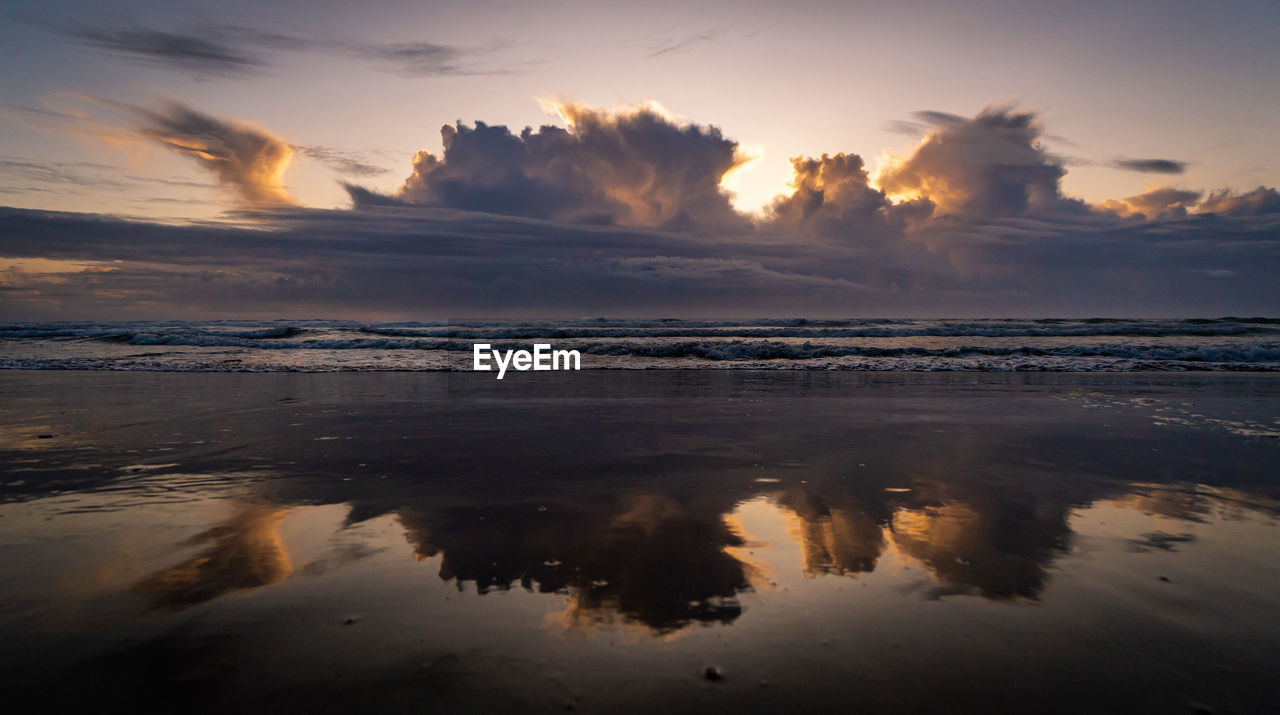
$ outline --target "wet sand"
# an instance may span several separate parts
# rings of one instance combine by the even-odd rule
[[[1280,378],[1263,375],[1139,374],[1086,375],[609,371],[515,375],[504,381],[469,373],[208,374],[10,371],[0,373],[0,662],[7,697],[22,710],[351,712],[504,710],[618,712],[845,710],[875,712],[1275,712],[1280,709],[1280,590],[1280,468]]]

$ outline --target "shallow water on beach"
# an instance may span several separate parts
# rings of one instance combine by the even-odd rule
[[[137,711],[490,709],[636,711],[839,709],[884,712],[1274,712],[1280,708],[1279,659],[1280,379],[1266,375],[1152,374],[1069,375],[668,371],[517,375],[501,382],[469,373],[273,374],[8,371],[0,379],[0,667],[19,704]]]

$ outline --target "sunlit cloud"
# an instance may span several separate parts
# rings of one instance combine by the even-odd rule
[[[1251,191],[1239,194],[1226,189],[1210,193],[1199,205],[1199,210],[1203,212],[1219,213],[1236,216],[1255,216],[1280,214],[1280,191],[1270,187],[1259,186]]]
[[[171,102],[158,111],[138,110],[145,121],[137,132],[175,153],[194,159],[200,166],[213,173],[222,185],[234,191],[244,203],[254,206],[285,205],[294,203],[283,187],[283,176],[294,153],[291,145],[261,129],[236,121],[220,119],[194,110],[179,103]]]
[[[1006,216],[1049,211],[1076,210],[1080,207],[1062,196],[1059,184],[1066,171],[1039,143],[1041,133],[1034,114],[1007,108],[987,108],[971,119],[940,112],[925,112],[916,114],[932,125],[920,146],[909,156],[882,169],[875,181],[886,194],[927,198],[937,207],[938,213],[968,216]]]
[[[113,188],[125,192],[146,184],[184,188],[204,188],[213,185],[174,177],[155,176],[147,171],[148,155],[157,147],[195,162],[243,206],[293,205],[282,181],[296,147],[266,130],[243,121],[212,116],[175,101],[165,101],[155,109],[83,94],[60,94],[45,98],[51,109],[11,108],[8,116],[39,129],[114,148],[126,158],[129,168],[106,166],[90,161],[45,163],[17,159],[0,161],[0,175],[11,173],[25,175],[31,188],[39,188],[39,184],[66,184]],[[315,156],[349,174],[370,169],[348,156],[323,148],[308,148],[309,153],[324,152]],[[153,196],[155,200],[175,200]]]
[[[1186,216],[1189,208],[1195,205],[1201,198],[1203,192],[1178,189],[1171,187],[1158,187],[1137,195],[1117,200],[1106,200],[1100,207],[1124,217],[1137,217],[1150,219],[1175,218]]]
[[[840,153],[835,155],[824,154],[819,158],[793,157],[793,174],[790,193],[776,197],[768,212],[770,226],[778,230],[854,242],[864,247],[880,244],[901,235],[909,219],[929,217],[933,204],[927,199],[893,204],[884,192],[871,186],[868,173],[861,158],[857,155]]]
[[[680,122],[655,103],[609,112],[578,104],[542,100],[542,107],[560,117],[567,127],[544,126],[515,133],[501,125],[459,123],[441,128],[443,155],[420,151],[414,159],[414,171],[394,198],[408,204],[436,206],[577,223],[698,229],[745,229],[750,224],[733,209],[722,183],[729,174],[752,160],[734,141],[724,137],[718,128]]]

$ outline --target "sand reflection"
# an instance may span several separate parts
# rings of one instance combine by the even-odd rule
[[[419,559],[441,555],[440,579],[457,582],[460,590],[472,583],[477,593],[508,589],[517,584],[530,591],[566,594],[570,599],[562,624],[583,629],[619,620],[646,626],[656,633],[669,633],[694,623],[730,623],[742,613],[736,594],[750,587],[746,566],[725,551],[744,542],[725,522],[723,512],[686,503],[665,495],[643,493],[628,495],[595,507],[527,506],[452,509],[442,513],[408,509],[401,510],[400,519]]]
[[[445,509],[401,508],[399,519],[418,559],[439,559],[439,578],[481,595],[518,586],[532,592],[566,595],[566,610],[553,621],[560,627],[577,630],[640,625],[659,638],[696,624],[731,624],[743,613],[742,593],[772,587],[789,575],[851,577],[873,573],[889,552],[897,563],[926,572],[936,585],[931,594],[964,593],[992,599],[1037,598],[1044,588],[1049,564],[1065,551],[1069,532],[1065,505],[1038,501],[1030,495],[998,499],[948,497],[928,488],[850,492],[847,487],[815,485],[780,489],[771,486],[747,498],[718,504],[700,496],[642,492],[586,504],[459,506]],[[759,526],[773,541],[753,540]]]
[[[792,539],[800,546],[802,559],[798,567],[808,578],[825,574],[848,575],[873,571],[886,545],[882,520],[873,516],[868,505],[846,498],[836,505],[829,499],[809,491],[789,491],[778,496],[778,503],[789,510],[788,531]]]
[[[280,524],[290,510],[275,506],[252,503],[237,504],[233,515],[226,521],[189,539],[189,545],[209,544],[206,548],[193,557],[145,577],[133,587],[136,592],[146,597],[154,608],[180,609],[208,601],[233,591],[260,587],[283,581],[293,573],[293,566],[280,534]]]

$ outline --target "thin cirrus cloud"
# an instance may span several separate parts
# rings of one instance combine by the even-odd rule
[[[715,38],[715,31],[705,31],[698,33],[692,34],[676,39],[666,39],[645,55],[645,59],[651,59],[663,56],[687,51],[700,44],[713,42]]]
[[[45,22],[36,23],[51,31],[85,45],[136,61],[168,69],[175,68],[210,75],[245,75],[266,72],[274,63],[274,55],[282,51],[339,54],[367,61],[387,71],[408,77],[505,74],[516,71],[519,67],[497,67],[484,64],[485,58],[507,47],[502,43],[493,43],[487,46],[471,47],[429,42],[372,42],[335,38],[314,38],[233,25],[210,25],[180,29],[161,29],[129,21],[110,26]]]
[[[33,191],[46,191],[73,192],[80,189],[106,188],[124,191],[144,191],[153,186],[171,186],[187,188],[213,188],[217,184],[169,177],[152,177],[132,175],[122,172],[120,166],[84,161],[53,162],[37,161],[15,157],[0,157],[0,193],[15,193]]]
[[[279,201],[251,201],[255,178],[271,174],[287,142],[177,105],[138,114],[144,135],[193,160],[242,199],[236,223],[156,224],[95,215],[0,209],[0,255],[91,265],[80,273],[0,275],[5,317],[156,317],[156,305],[172,304],[176,315],[582,315],[748,315],[1126,314],[1261,314],[1280,304],[1280,194],[1271,188],[1210,193],[1165,187],[1096,207],[1063,194],[1060,182],[1067,168],[1040,147],[1041,129],[1034,113],[993,107],[974,116],[916,115],[927,128],[917,147],[873,176],[859,155],[845,152],[793,159],[792,187],[756,218],[734,212],[720,181],[745,160],[737,143],[714,128],[676,120],[653,106],[608,112],[578,105],[556,105],[569,126],[519,130],[481,123],[448,125],[442,155],[419,152],[401,189],[388,195],[352,186],[352,209],[315,210]]]

